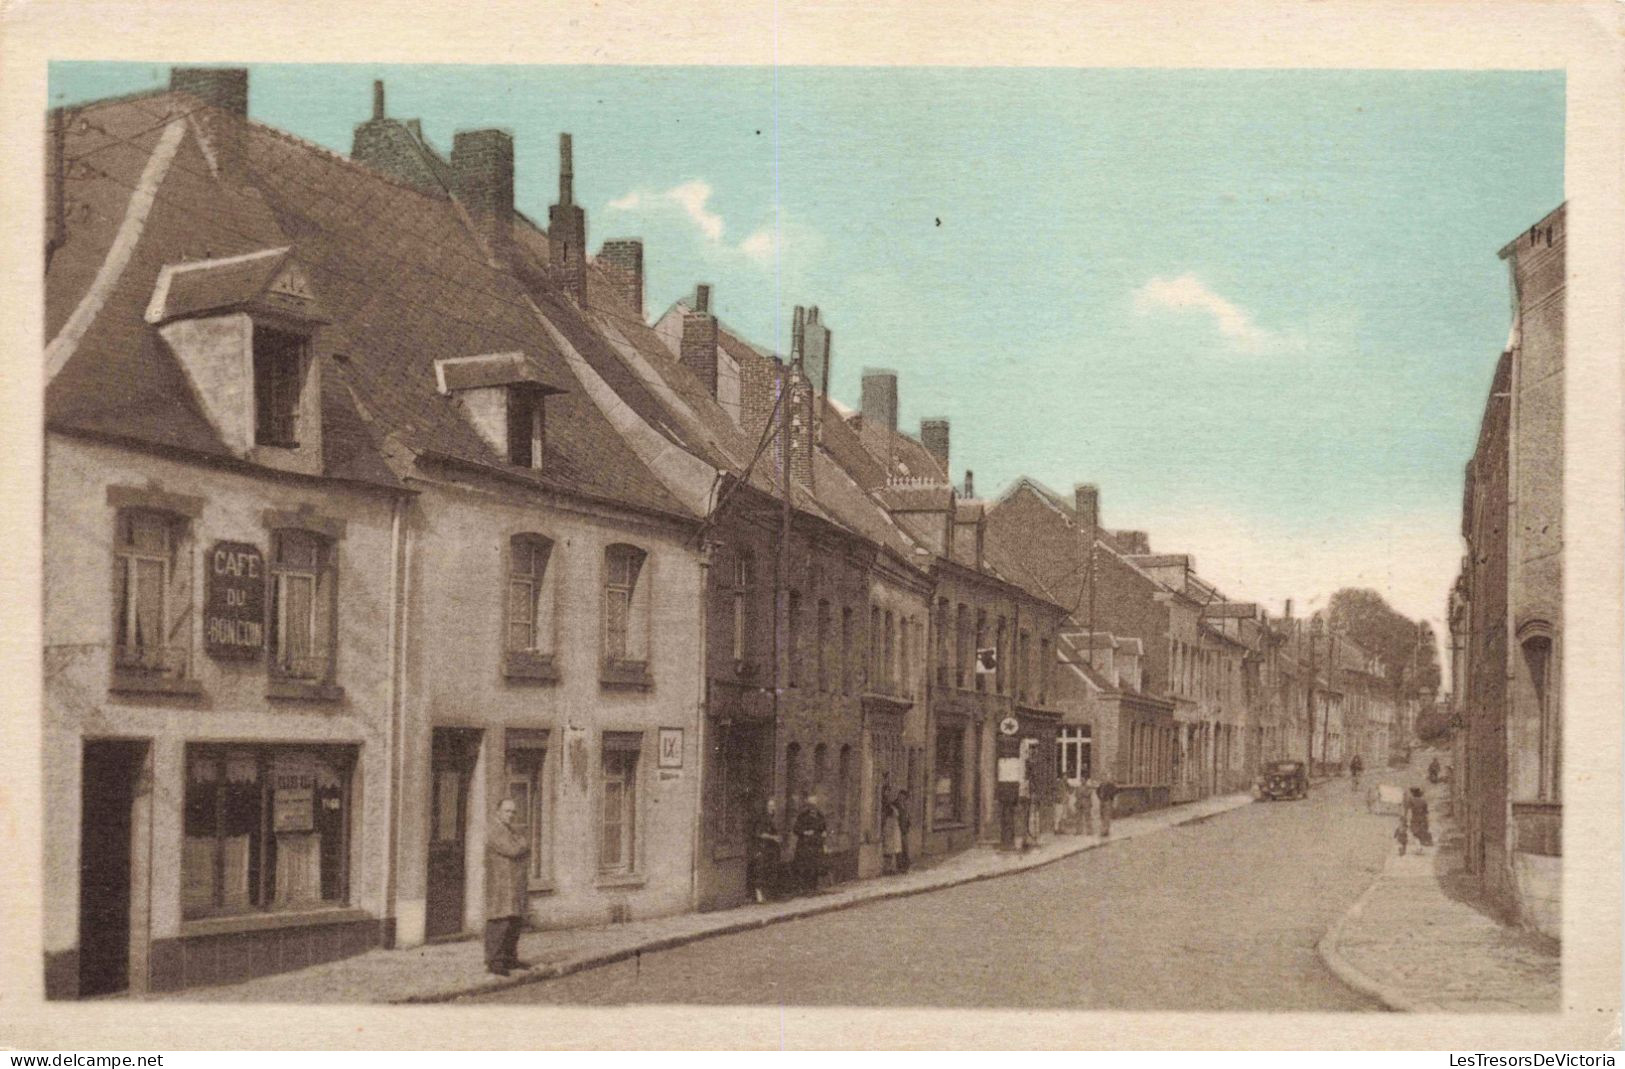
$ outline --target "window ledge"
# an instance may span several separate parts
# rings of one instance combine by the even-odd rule
[[[510,681],[534,683],[553,683],[561,680],[560,672],[552,655],[535,653],[526,651],[506,651],[504,663],[504,677]]]
[[[954,820],[950,821],[933,821],[931,829],[933,831],[962,830],[971,827],[970,822],[961,820]]]
[[[527,892],[534,894],[551,894],[556,892],[557,886],[551,878],[531,878],[527,886]]]
[[[329,925],[374,919],[371,913],[363,909],[337,905],[330,907],[318,907],[297,911],[241,914],[182,921],[179,933],[182,938],[287,928]]]
[[[600,681],[604,687],[631,687],[645,689],[651,689],[654,682],[649,672],[647,661],[606,661],[601,664]]]
[[[619,888],[636,888],[646,886],[647,878],[644,874],[634,873],[630,874],[600,874],[595,881],[595,886],[600,889]]]
[[[266,696],[271,699],[322,702],[336,702],[344,699],[344,690],[341,685],[317,683],[309,681],[273,678],[269,681]]]
[[[176,695],[199,696],[204,692],[201,681],[194,678],[182,678],[115,671],[108,688],[111,693],[155,693]]]

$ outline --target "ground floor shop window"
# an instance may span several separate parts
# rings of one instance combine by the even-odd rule
[[[1081,781],[1089,778],[1092,766],[1092,725],[1062,726],[1057,742],[1057,775],[1068,780]]]
[[[506,795],[516,803],[514,829],[525,838],[530,847],[528,876],[533,881],[545,881],[550,875],[550,824],[551,816],[550,793],[547,777],[548,732],[544,731],[508,731],[506,735]]]
[[[189,919],[213,915],[295,909],[342,904],[347,900],[350,823],[350,780],[357,753],[354,747],[242,746],[197,745],[187,747],[182,882],[183,917]]]
[[[933,797],[933,820],[939,823],[955,823],[963,821],[964,731],[962,725],[939,726],[936,739],[935,774]]]
[[[602,759],[602,802],[599,868],[603,874],[629,874],[635,872],[637,864],[637,827],[638,807],[637,774],[642,736],[637,733],[609,733],[604,736]]]

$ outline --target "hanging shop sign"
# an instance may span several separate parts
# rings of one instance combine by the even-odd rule
[[[263,554],[257,546],[247,543],[222,541],[214,544],[209,551],[205,564],[206,588],[204,611],[204,633],[206,653],[216,658],[251,658],[263,653],[265,646],[266,570]]]

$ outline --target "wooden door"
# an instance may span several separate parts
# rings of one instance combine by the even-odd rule
[[[85,741],[83,753],[80,850],[79,955],[79,992],[82,997],[124,991],[129,985],[132,901],[132,819],[136,788],[146,743],[120,740]]]
[[[430,815],[425,933],[427,939],[458,934],[465,930],[468,815],[472,775],[480,732],[471,729],[437,728],[433,731],[430,778]]]

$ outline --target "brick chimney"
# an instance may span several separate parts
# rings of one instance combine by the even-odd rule
[[[643,242],[638,239],[617,239],[604,242],[596,261],[621,301],[633,309],[641,320],[644,314],[643,293]]]
[[[1135,530],[1121,530],[1114,532],[1114,539],[1118,547],[1122,552],[1133,555],[1150,555],[1148,532]]]
[[[861,411],[865,428],[882,428],[888,431],[895,431],[897,425],[898,391],[896,371],[886,369],[867,369],[863,370],[861,392]]]
[[[373,82],[373,102],[371,119],[357,125],[354,131],[350,155],[355,160],[429,194],[441,194],[447,191],[426,158],[428,154],[418,120],[394,120],[387,116],[384,82],[378,80]]]
[[[948,419],[922,419],[920,430],[920,438],[925,448],[937,461],[946,477],[949,470],[950,425]]]
[[[963,497],[967,500],[975,500],[973,473],[970,469],[966,469],[963,487]]]
[[[1099,529],[1099,488],[1093,484],[1076,484],[1075,489],[1075,509],[1079,525],[1092,531]]]
[[[821,396],[828,396],[830,377],[831,331],[822,324],[818,307],[814,306],[807,309],[804,326],[803,358],[806,375]]]
[[[171,69],[170,90],[192,95],[204,107],[194,116],[205,134],[217,174],[230,179],[241,178],[245,168],[245,143],[249,85],[246,68],[219,68],[177,67]]]
[[[718,395],[718,323],[710,311],[710,285],[700,284],[696,288],[692,309],[684,313],[679,350],[679,362],[688,367],[697,375],[713,398]]]
[[[815,385],[805,371],[806,310],[798,305],[793,312],[791,359],[786,369],[786,380],[789,384],[790,463],[792,478],[810,489],[814,486],[813,455],[817,441]]]
[[[514,160],[512,135],[505,131],[496,129],[456,132],[450,162],[455,194],[469,213],[477,233],[492,255],[502,257],[511,243],[514,215]]]
[[[549,229],[550,265],[562,288],[579,303],[586,303],[586,224],[584,210],[573,202],[573,167],[571,134],[560,133],[559,201],[549,208]]]

